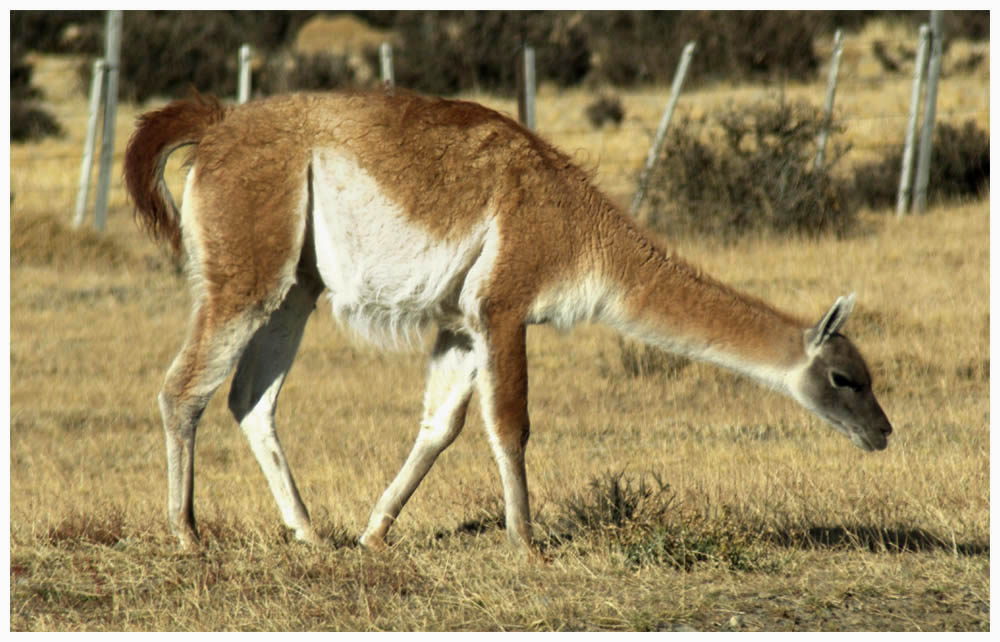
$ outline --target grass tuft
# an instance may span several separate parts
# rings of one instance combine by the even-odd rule
[[[732,570],[747,571],[760,569],[761,556],[755,546],[755,538],[740,528],[741,520],[729,519],[708,520],[681,506],[676,495],[657,473],[628,478],[624,471],[608,472],[589,480],[586,492],[572,494],[562,506],[562,515],[549,539],[550,546],[557,546],[572,540],[589,542],[618,554],[627,568],[650,566],[664,566],[689,572],[699,563],[721,564]]]
[[[64,517],[56,524],[47,529],[42,539],[50,545],[71,547],[89,544],[112,547],[126,540],[125,527],[125,512],[121,507],[110,506],[97,513],[76,509]]]
[[[626,477],[624,471],[608,472],[589,480],[587,492],[574,494],[565,502],[563,522],[567,524],[570,530],[598,530],[610,528],[618,529],[641,523],[657,523],[666,517],[673,506],[675,498],[667,484],[656,474],[640,476],[636,479]]]
[[[688,358],[672,354],[651,346],[643,344],[633,340],[618,337],[618,343],[621,361],[624,372],[629,378],[653,376],[662,376],[671,380],[692,363]]]
[[[642,530],[621,542],[621,550],[625,557],[626,564],[630,566],[666,566],[680,570],[691,571],[700,563],[712,563],[734,571],[762,571],[764,558],[753,537],[740,529],[719,524],[690,522],[689,523],[659,526]]]

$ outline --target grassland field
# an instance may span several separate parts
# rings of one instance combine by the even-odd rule
[[[327,544],[313,548],[290,539],[250,450],[226,408],[224,384],[202,418],[197,446],[195,506],[205,547],[195,553],[178,552],[166,526],[164,446],[155,393],[185,334],[190,302],[183,276],[171,259],[135,228],[117,178],[104,234],[69,225],[83,134],[72,128],[64,140],[11,147],[10,398],[10,629],[18,631],[148,630],[990,630],[989,200],[952,203],[903,220],[882,212],[862,212],[864,232],[848,240],[757,238],[727,246],[705,239],[663,240],[708,272],[783,309],[819,318],[836,296],[855,290],[860,302],[846,329],[870,361],[877,393],[895,427],[888,451],[865,454],[791,401],[721,370],[697,363],[634,377],[624,368],[620,340],[602,327],[583,327],[565,335],[542,326],[529,329],[532,435],[526,455],[536,535],[549,562],[529,563],[510,550],[503,531],[501,487],[474,401],[464,433],[441,458],[401,515],[386,553],[372,554],[355,544],[373,504],[409,452],[420,415],[425,358],[421,352],[379,353],[344,336],[323,304],[314,314],[278,407],[279,434],[307,506]],[[616,198],[627,199],[650,139],[637,128],[589,130],[576,119],[590,94],[542,88],[538,128],[556,144],[599,162],[596,180]],[[969,73],[942,84],[942,113],[988,109],[989,74]],[[842,95],[842,110],[908,100],[909,80],[898,78]],[[757,98],[771,87],[710,88],[686,94],[687,110]],[[625,93],[626,112],[655,128],[666,89]],[[52,85],[51,108],[79,123],[86,98]],[[120,153],[136,115],[152,105],[122,105],[116,127]],[[821,100],[823,81],[786,89]],[[478,100],[512,113],[513,103],[478,95]]]

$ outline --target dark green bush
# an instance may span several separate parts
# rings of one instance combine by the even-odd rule
[[[491,11],[455,12],[400,12],[390,24],[405,42],[402,53],[396,77],[400,85],[428,93],[449,94],[472,88],[510,95],[515,91],[517,52],[524,41],[535,47],[538,79],[569,87],[587,79],[592,83],[625,86],[671,83],[681,49],[689,39],[699,43],[691,72],[691,83],[721,78],[808,78],[820,64],[812,48],[813,40],[824,23],[819,12],[728,11],[661,12],[627,11],[569,12]]]
[[[750,107],[733,108],[710,120],[706,117],[696,121],[684,119],[672,129],[648,188],[651,226],[663,232],[703,234],[729,241],[748,233],[764,231],[813,234],[827,232],[846,234],[854,225],[857,217],[850,198],[850,184],[833,176],[831,169],[845,152],[833,139],[842,129],[832,123],[823,167],[815,170],[816,142],[825,120],[821,112],[805,102],[788,102],[782,96],[776,100],[764,101]]]
[[[678,570],[691,571],[698,563],[712,563],[724,566],[733,571],[757,571],[765,567],[764,559],[755,540],[744,528],[714,523],[697,523],[690,525],[681,524],[655,527],[631,533],[619,543],[627,566],[667,566]]]

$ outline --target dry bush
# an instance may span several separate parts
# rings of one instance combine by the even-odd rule
[[[32,84],[32,65],[26,58],[26,49],[15,41],[11,41],[10,118],[10,141],[20,143],[39,140],[48,137],[58,137],[64,134],[63,129],[55,118],[39,104],[43,93]]]
[[[309,12],[287,11],[260,12],[248,11],[130,11],[123,18],[121,47],[123,52],[120,79],[120,95],[127,100],[143,102],[153,97],[178,97],[187,94],[192,86],[202,92],[228,96],[236,94],[237,70],[237,53],[241,44],[248,43],[266,55],[282,46],[308,17]],[[91,65],[85,64],[80,66],[80,74],[88,87]]]
[[[264,95],[270,95],[292,91],[321,91],[348,88],[357,84],[356,74],[352,69],[346,55],[330,53],[279,55],[269,58],[254,78],[254,92]]]
[[[791,11],[712,11],[656,12],[615,11],[587,13],[584,19],[593,48],[600,62],[591,80],[622,86],[654,83],[667,85],[671,82],[682,47],[690,40],[697,42],[697,52],[692,61],[689,84],[724,78],[757,79],[803,79],[811,77],[820,64],[812,46],[822,16],[817,12]]]
[[[599,129],[607,122],[613,123],[616,126],[620,125],[623,120],[625,115],[624,110],[620,97],[605,94],[599,96],[585,108],[585,113],[592,126]]]
[[[82,11],[23,10],[11,12],[10,34],[12,46],[19,46],[30,50],[54,53],[83,53],[97,55],[101,54],[104,46],[104,25],[106,18],[106,11]]]
[[[25,265],[48,266],[60,269],[72,269],[82,267],[105,269],[122,268],[135,262],[135,258],[129,250],[87,228],[73,230],[52,215],[15,213],[11,218],[10,244],[11,250],[11,268]]]
[[[47,111],[38,106],[26,101],[12,100],[10,104],[10,141],[20,143],[39,140],[49,137],[59,137],[64,135],[64,130],[57,120]]]
[[[619,556],[626,567],[649,566],[663,566],[688,571],[703,563],[721,564],[732,570],[756,570],[762,557],[755,544],[756,539],[745,521],[728,515],[713,519],[708,519],[679,505],[677,495],[658,473],[630,477],[623,471],[605,473],[591,478],[584,492],[572,493],[561,506],[561,514],[554,526],[548,528],[547,549],[553,551],[571,541],[577,549],[588,547],[611,551]]]
[[[516,91],[518,72],[518,55],[523,44],[527,43],[535,47],[538,82],[550,81],[561,87],[576,85],[590,69],[590,50],[579,20],[570,12],[494,11],[399,11],[392,26],[403,41],[395,71],[397,83],[403,87],[426,93],[449,95],[462,91],[475,90],[511,95]]]
[[[841,128],[831,123],[825,163],[819,170],[813,167],[817,137],[826,123],[821,111],[805,102],[789,102],[781,97],[751,106],[733,107],[713,118],[710,127],[707,115],[698,120],[687,118],[672,129],[660,160],[650,180],[649,194],[650,226],[661,232],[671,234],[695,233],[730,241],[748,233],[770,231],[779,233],[812,234],[832,232],[843,236],[855,225],[855,210],[849,197],[849,185],[831,171],[844,152],[833,140]]]
[[[109,547],[121,544],[127,538],[125,510],[119,506],[104,507],[100,512],[89,510],[75,510],[62,518],[58,523],[47,528],[42,539],[54,546],[75,547],[73,546],[96,545]]]
[[[571,531],[588,530],[600,530],[608,528],[620,529],[632,524],[642,523],[650,525],[660,523],[672,509],[674,500],[668,485],[658,475],[640,476],[637,480],[626,476],[623,470],[594,477],[587,483],[587,493],[577,493],[570,496],[565,503],[563,521]]]
[[[988,133],[978,128],[973,121],[968,121],[959,127],[954,126],[947,122],[940,122],[935,125],[927,191],[928,203],[940,203],[957,199],[981,198],[989,192],[990,143]],[[880,160],[859,166],[855,171],[854,182],[855,198],[865,205],[874,209],[891,208],[896,204],[903,151],[902,144],[887,149]],[[916,171],[916,157],[914,163],[914,178]]]

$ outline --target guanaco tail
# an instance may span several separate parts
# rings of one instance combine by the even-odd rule
[[[141,116],[125,154],[125,180],[141,226],[185,257],[195,300],[187,340],[167,372],[159,401],[166,438],[169,525],[183,546],[197,543],[193,504],[195,427],[212,394],[236,367],[228,402],[263,471],[285,523],[302,541],[319,542],[278,440],[274,420],[277,399],[300,342],[307,319],[325,288],[337,322],[375,345],[388,346],[411,342],[425,326],[436,325],[422,418],[411,453],[374,508],[360,542],[368,548],[384,548],[387,531],[439,455],[462,431],[472,391],[478,391],[483,418],[504,487],[506,531],[513,544],[532,550],[525,457],[529,428],[525,326],[545,323],[564,328],[595,321],[653,346],[739,371],[795,399],[867,451],[886,449],[891,425],[872,392],[871,376],[861,355],[841,331],[856,302],[853,294],[839,298],[814,326],[712,279],[657,244],[592,184],[591,176],[558,150],[511,119],[474,103],[394,93],[280,95],[231,108],[197,94]],[[178,211],[162,177],[168,155],[180,146],[192,146],[182,204]]]

